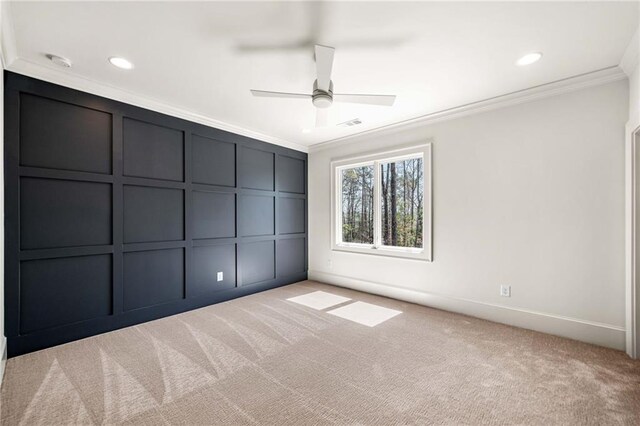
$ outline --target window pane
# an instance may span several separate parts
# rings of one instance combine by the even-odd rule
[[[342,242],[373,244],[374,240],[373,196],[374,172],[373,164],[368,166],[360,167],[342,170],[341,174],[342,186]]]
[[[424,170],[422,158],[406,160],[381,164],[382,238],[383,245],[390,246],[423,248],[424,189]]]

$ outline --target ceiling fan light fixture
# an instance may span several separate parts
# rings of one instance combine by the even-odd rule
[[[314,106],[318,108],[327,108],[331,106],[333,101],[331,96],[328,94],[316,94],[315,96],[314,94],[312,101]]]
[[[333,84],[329,79],[328,90],[326,91],[318,88],[318,80],[316,80],[313,87],[312,104],[317,108],[327,108],[331,106],[333,102]]]

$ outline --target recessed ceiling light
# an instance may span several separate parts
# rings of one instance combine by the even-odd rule
[[[45,56],[55,64],[66,68],[71,68],[72,64],[70,60],[66,58],[56,55],[50,54],[48,54]]]
[[[533,52],[528,54],[527,54],[520,58],[516,63],[519,66],[524,66],[532,64],[538,61],[543,57],[542,53],[538,52]]]
[[[311,129],[305,128],[303,130],[302,128],[302,133],[309,134],[307,133],[311,133]]]
[[[132,63],[126,59],[121,57],[109,57],[109,62],[113,65],[119,68],[129,70],[133,68],[134,67]]]

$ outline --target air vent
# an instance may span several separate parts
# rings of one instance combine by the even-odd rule
[[[339,124],[336,126],[341,127],[350,127],[358,125],[362,123],[362,121],[358,118],[356,118]]]

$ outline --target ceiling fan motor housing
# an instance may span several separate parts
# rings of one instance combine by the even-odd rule
[[[329,90],[328,92],[318,89],[317,84],[317,80],[315,80],[313,88],[312,101],[314,106],[318,108],[327,108],[331,106],[333,101],[333,84],[331,81],[329,85]]]

